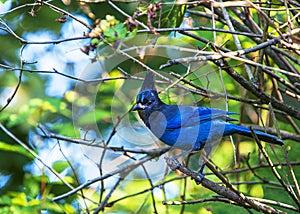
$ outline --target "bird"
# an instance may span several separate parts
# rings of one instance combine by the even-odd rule
[[[136,97],[136,102],[131,111],[137,111],[140,118],[152,133],[161,141],[166,144],[175,148],[186,150],[190,152],[203,149],[206,144],[218,141],[223,137],[238,134],[251,137],[253,137],[253,131],[258,139],[272,144],[283,145],[283,141],[275,136],[256,130],[251,130],[250,128],[232,123],[235,120],[229,117],[237,113],[219,109],[200,106],[174,105],[164,103],[159,97],[155,87],[154,76],[152,72],[148,71],[141,88]]]

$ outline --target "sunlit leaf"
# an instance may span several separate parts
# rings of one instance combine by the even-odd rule
[[[27,201],[25,193],[10,192],[9,195],[10,195],[14,198],[12,198],[12,203],[15,205],[23,206],[27,206]]]
[[[73,214],[77,213],[77,212],[72,205],[68,204],[64,204],[63,208],[64,208],[65,213],[68,213]]]
[[[73,123],[66,122],[68,123],[57,123],[52,125],[53,132],[54,131],[58,132],[62,135],[70,137],[76,137],[78,133],[78,130],[74,128],[76,128]]]
[[[101,120],[110,118],[111,114],[110,112],[100,109],[98,109],[94,111],[90,111],[83,114],[79,119],[79,124],[84,125],[90,124],[94,122],[99,121]]]
[[[15,152],[23,155],[31,159],[33,159],[33,156],[25,149],[21,146],[19,145],[14,145],[5,143],[0,141],[0,150],[11,152]]]
[[[28,206],[37,206],[41,204],[41,201],[36,199],[34,199],[28,202]]]
[[[73,177],[69,176],[65,176],[64,179],[64,181],[70,183],[70,184],[74,183],[75,179]],[[53,183],[58,184],[65,184],[60,180],[56,182]]]
[[[258,184],[256,185],[251,186],[249,194],[254,197],[256,197],[263,198],[264,196],[264,191],[262,185]]]
[[[52,164],[53,169],[59,173],[60,173],[69,167],[69,163],[66,161],[57,161]]]

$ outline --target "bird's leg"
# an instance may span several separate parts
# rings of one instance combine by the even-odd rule
[[[177,170],[179,168],[181,164],[179,163],[178,158],[179,158],[188,154],[193,151],[192,150],[192,149],[185,151],[181,153],[179,153],[181,154],[168,158],[174,162],[172,163],[177,163]]]
[[[195,183],[199,185],[204,177],[203,171],[208,160],[208,156],[209,152],[208,153],[207,149],[203,149],[202,152],[202,161],[201,166],[198,172],[198,176],[201,178],[200,182],[195,181],[197,182]]]
[[[202,175],[204,178],[203,172],[205,165],[206,164],[202,164],[199,171],[198,170],[198,174]]]
[[[194,149],[190,149],[188,150],[187,150],[181,153],[180,154],[173,157],[171,158],[175,159],[179,159],[178,158],[186,155],[192,152],[193,150]]]
[[[169,158],[165,157],[167,163],[171,169],[173,171],[178,170],[181,166],[181,165],[178,160],[171,157],[172,158]]]
[[[206,164],[205,158],[204,157],[200,168],[198,172],[198,176],[196,176],[200,178],[196,179],[196,181],[195,181],[197,185],[201,184],[201,183],[204,178],[204,176],[203,171]],[[177,159],[180,157],[184,156],[194,151],[192,150],[194,149],[190,149],[188,150],[187,150],[176,156],[171,158],[171,159],[176,160],[179,165],[180,167],[180,165]],[[204,153],[206,154],[205,151]]]
[[[204,162],[201,166],[199,171],[198,172],[198,176],[200,177],[200,181],[196,181],[197,186],[198,185],[201,184],[202,181],[204,177],[203,171],[205,166],[205,164]]]

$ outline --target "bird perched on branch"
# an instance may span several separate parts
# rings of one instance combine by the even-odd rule
[[[235,113],[213,108],[178,105],[168,105],[161,101],[154,84],[153,74],[148,71],[140,91],[136,98],[136,104],[132,109],[133,111],[137,110],[140,117],[145,124],[158,139],[167,144],[174,147],[190,151],[199,150],[203,148],[206,143],[208,143],[220,140],[223,136],[227,136],[235,134],[245,135],[243,136],[253,137],[253,134],[249,128],[242,126],[230,123],[230,121],[234,121],[229,116],[237,113]],[[260,131],[254,130],[254,134],[261,140],[274,144],[283,145],[283,141],[276,137]]]

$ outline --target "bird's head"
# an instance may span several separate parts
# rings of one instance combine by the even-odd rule
[[[136,98],[136,104],[132,109],[133,111],[137,110],[140,112],[139,113],[143,111],[147,114],[151,113],[153,111],[157,110],[162,103],[163,102],[159,99],[157,91],[154,84],[154,78],[152,72],[147,72],[143,83],[139,93],[138,94]]]
[[[150,90],[148,91],[144,91],[139,93],[136,98],[136,104],[132,109],[133,111],[138,110],[144,111],[148,111],[156,109],[157,107],[161,102],[158,96],[158,94],[156,90]]]

